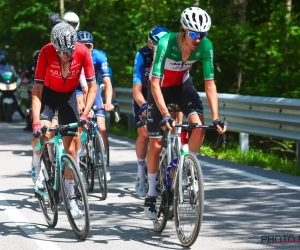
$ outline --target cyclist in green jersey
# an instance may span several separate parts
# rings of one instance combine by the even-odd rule
[[[165,104],[176,103],[187,118],[189,122],[193,123],[204,124],[203,111],[203,107],[202,102],[190,78],[189,70],[194,62],[202,60],[205,84],[205,90],[212,115],[212,120],[219,134],[226,132],[226,128],[222,130],[218,114],[218,97],[216,87],[214,80],[213,47],[211,41],[206,37],[211,25],[211,20],[209,15],[203,10],[197,7],[191,7],[184,10],[181,15],[181,33],[177,33],[171,32],[162,37],[158,43],[153,62],[153,66],[149,77],[151,82],[149,86],[147,99],[148,103],[147,116],[148,120],[147,127],[150,140],[149,148],[147,156],[148,178],[149,188],[145,201],[144,213],[150,219],[154,220],[157,216],[155,208],[156,200],[156,179],[159,162],[159,155],[161,151],[161,147],[157,142],[161,140],[162,134],[162,130],[170,129],[174,122]],[[204,129],[194,129],[189,139],[189,149],[191,154],[197,155],[204,138]]]

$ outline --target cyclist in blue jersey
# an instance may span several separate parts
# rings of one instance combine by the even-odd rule
[[[97,80],[99,74],[101,74],[103,83],[105,86],[105,103],[103,103],[101,96],[99,85],[98,86],[97,94],[94,102],[93,106],[97,105],[97,108],[104,108],[104,110],[98,110],[96,113],[98,129],[102,136],[104,144],[105,150],[108,153],[108,135],[106,130],[105,121],[105,111],[110,111],[115,107],[111,103],[113,91],[110,76],[110,72],[108,68],[108,63],[106,55],[104,51],[95,49],[93,47],[93,36],[89,32],[85,31],[77,31],[78,38],[78,42],[83,43],[89,50],[91,54],[93,61],[96,77]],[[107,164],[107,182],[111,179],[109,168]],[[77,88],[77,93],[79,92]]]
[[[146,194],[145,178],[146,158],[149,140],[148,135],[146,124],[143,124],[141,119],[146,115],[146,110],[147,104],[146,102],[150,70],[153,59],[153,55],[157,44],[160,38],[169,32],[165,27],[161,26],[156,26],[149,32],[148,39],[148,45],[142,48],[136,53],[134,65],[133,80],[133,115],[134,115],[138,133],[138,137],[136,141],[136,152],[138,169],[135,186],[135,190],[138,196],[144,197]]]

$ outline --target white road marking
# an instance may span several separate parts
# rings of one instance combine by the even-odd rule
[[[40,249],[45,250],[51,249],[52,250],[60,250],[60,248],[54,243],[50,241],[49,240],[49,236],[35,227],[32,223],[28,221],[26,217],[24,216],[13,206],[0,195],[0,210],[3,210],[14,223],[24,231],[26,235],[36,243],[40,248]]]

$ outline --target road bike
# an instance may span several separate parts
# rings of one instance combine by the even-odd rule
[[[200,125],[192,123],[186,123],[182,124],[176,124],[175,127],[182,127],[181,135],[177,135],[174,148],[171,143],[171,136],[169,130],[164,131],[160,145],[162,145],[162,152],[160,158],[156,187],[158,195],[156,203],[157,218],[153,221],[154,229],[158,232],[162,232],[167,224],[168,219],[174,216],[176,232],[179,240],[182,245],[186,247],[193,245],[197,238],[202,224],[204,205],[204,185],[202,172],[200,164],[197,158],[193,155],[189,153],[188,144],[188,137],[192,130],[197,128],[210,129],[215,129],[214,125]],[[173,205],[173,209],[169,208]]]
[[[43,149],[41,157],[41,170],[44,176],[45,182],[45,189],[38,189],[35,185],[35,194],[39,201],[40,206],[45,219],[49,226],[53,228],[57,225],[58,217],[58,204],[61,203],[61,195],[66,213],[71,226],[74,232],[78,238],[84,240],[88,235],[90,228],[90,217],[89,206],[86,192],[79,169],[71,156],[65,152],[61,135],[61,132],[69,128],[74,128],[78,126],[78,123],[71,123],[67,125],[62,125],[50,128],[44,126],[42,129],[43,138],[38,140],[38,144],[35,148],[36,151]],[[83,217],[74,219],[71,213],[71,203],[73,204],[75,202]],[[74,193],[70,195],[66,184],[66,180],[74,180]],[[56,134],[54,137],[44,143],[43,141],[46,133],[52,131]],[[54,159],[51,161],[48,150],[54,143]]]
[[[86,153],[84,157],[80,157],[80,167],[84,174],[86,180],[88,191],[93,192],[94,188],[94,184],[95,172],[98,172],[98,179],[100,188],[100,192],[103,200],[107,199],[107,181],[106,172],[107,156],[101,134],[98,130],[97,120],[95,113],[99,110],[103,110],[102,108],[98,109],[96,106],[92,108],[94,114],[89,123],[87,128],[82,132],[81,137],[82,144]],[[120,121],[119,108],[118,103],[114,103],[114,108],[113,110],[116,122]]]

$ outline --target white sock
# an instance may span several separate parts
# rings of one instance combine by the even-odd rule
[[[65,184],[68,192],[68,198],[73,195],[74,195],[74,180],[65,180]]]
[[[197,159],[198,153],[199,152],[195,152],[189,151],[190,154],[195,156]]]
[[[79,170],[79,160],[80,148],[77,152],[76,150],[76,162]]]
[[[40,168],[41,162],[41,154],[39,155],[35,155],[37,154],[33,153],[32,164],[34,166],[39,166]]]
[[[146,159],[144,158],[145,159],[141,159],[137,158],[138,170],[138,175],[140,178],[144,178],[145,176],[145,175]]]
[[[156,182],[157,172],[154,174],[152,174],[148,173],[148,177],[149,189],[147,195],[150,196],[155,196],[157,195],[156,188]]]

